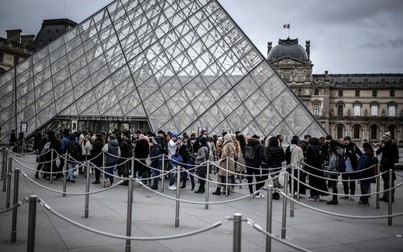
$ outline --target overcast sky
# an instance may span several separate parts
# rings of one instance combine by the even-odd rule
[[[334,1],[310,0],[218,0],[260,51],[266,56],[267,42],[272,41],[274,47],[278,42],[279,38],[287,38],[290,31],[290,38],[298,38],[300,45],[305,46],[305,40],[311,40],[311,59],[314,66],[314,73],[322,73],[326,70],[333,74],[360,73],[403,73],[403,0],[340,0]],[[6,37],[5,30],[18,28],[23,30],[23,34],[38,34],[43,19],[68,18],[79,23],[112,1],[110,0],[0,0],[0,37]],[[284,29],[282,25],[290,23],[292,29]]]

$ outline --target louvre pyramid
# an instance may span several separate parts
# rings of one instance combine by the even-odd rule
[[[203,127],[214,133],[230,130],[240,130],[247,135],[256,134],[262,136],[280,134],[287,136],[307,134],[324,135],[324,130],[217,1],[212,0],[116,0],[90,17],[55,41],[18,65],[15,73],[13,68],[0,77],[0,124],[4,136],[22,122],[28,122],[28,134],[52,121],[55,116],[105,116],[147,119],[150,127],[154,131],[160,129],[185,132]],[[17,81],[17,102],[15,106],[14,75]],[[17,120],[15,120],[15,107],[17,110]]]

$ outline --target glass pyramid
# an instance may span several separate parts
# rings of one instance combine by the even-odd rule
[[[324,130],[275,71],[216,0],[116,0],[17,66],[0,77],[0,124],[4,137],[21,122],[28,122],[28,134],[52,121],[55,116],[77,117],[82,116],[104,116],[146,119],[154,132],[160,129],[182,132],[188,132],[202,127],[213,133],[239,130],[248,135],[256,134],[262,136],[282,134],[288,137],[309,133],[316,136],[325,135]],[[15,76],[17,89],[15,94],[14,83]]]

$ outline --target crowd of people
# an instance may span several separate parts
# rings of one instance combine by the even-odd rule
[[[131,175],[141,179],[143,184],[157,191],[162,167],[170,171],[168,189],[176,190],[177,171],[181,168],[181,188],[186,188],[188,180],[191,184],[191,190],[197,193],[205,193],[205,182],[212,170],[216,169],[217,189],[212,193],[216,195],[229,194],[234,190],[235,178],[246,178],[251,198],[265,198],[261,192],[270,174],[274,188],[283,189],[278,177],[285,163],[289,173],[293,172],[294,186],[289,185],[291,194],[307,195],[307,199],[318,202],[322,196],[327,196],[332,190],[332,199],[326,203],[332,205],[338,204],[340,199],[355,200],[356,186],[358,179],[361,191],[358,205],[369,206],[370,184],[377,171],[377,155],[381,155],[379,172],[394,170],[394,163],[398,162],[399,156],[398,148],[388,131],[383,135],[382,144],[376,152],[370,142],[363,143],[363,151],[347,136],[340,140],[335,140],[330,136],[316,138],[306,134],[301,141],[298,136],[293,136],[288,147],[283,146],[284,136],[280,135],[262,138],[256,135],[246,137],[238,131],[233,134],[224,132],[221,136],[210,136],[206,130],[201,130],[198,134],[194,131],[180,135],[174,132],[166,132],[159,130],[156,134],[140,130],[132,133],[126,130],[109,133],[73,133],[66,129],[60,132],[47,131],[43,137],[39,132],[35,134],[34,148],[38,155],[38,164],[35,178],[39,178],[39,171],[45,171],[42,177],[48,179],[54,175],[56,180],[65,172],[67,182],[75,182],[74,170],[78,167],[78,174],[86,175],[84,169],[79,165],[81,161],[90,160],[95,166],[104,168],[109,185],[114,183],[113,175],[116,170],[118,176],[127,178]],[[384,193],[380,200],[389,202],[388,189],[393,187],[396,176],[393,171],[392,181],[389,181],[389,175],[383,172]],[[95,169],[95,179],[92,184],[100,184],[101,169]],[[337,184],[341,176],[344,194],[339,198]],[[134,167],[126,160],[135,156]],[[299,162],[304,165],[291,169],[291,165]],[[55,156],[50,150],[60,155],[57,164]],[[207,160],[214,163],[208,171]],[[272,199],[279,199],[279,194],[275,192]],[[53,174],[49,174],[50,166],[53,166]],[[392,203],[394,200],[394,190],[392,190]],[[123,185],[129,185],[126,179]],[[69,157],[64,161],[67,152]],[[163,167],[162,162],[167,162]],[[199,187],[195,188],[198,181]]]

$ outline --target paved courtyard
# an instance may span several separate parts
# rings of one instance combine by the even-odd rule
[[[179,217],[176,221],[180,226],[175,227],[176,203],[172,198],[176,198],[176,191],[168,191],[166,182],[164,192],[153,191],[134,183],[132,211],[131,237],[160,237],[181,235],[216,225],[216,227],[201,233],[177,239],[150,241],[131,241],[131,251],[233,251],[233,241],[234,221],[227,218],[233,218],[235,213],[241,213],[244,220],[248,218],[264,228],[266,227],[267,205],[267,198],[261,199],[247,197],[248,193],[247,186],[237,187],[229,197],[212,195],[215,185],[210,183],[209,192],[209,200],[216,203],[205,209],[205,194],[196,194],[190,190],[189,181],[187,188],[180,190],[180,199],[190,201],[179,203]],[[286,241],[311,251],[366,251],[403,251],[403,216],[393,218],[392,225],[388,225],[388,219],[359,219],[339,217],[313,210],[295,203],[294,217],[290,217],[290,203],[288,203],[286,225]],[[63,182],[58,180],[51,183],[44,179],[34,179],[34,170],[15,164],[32,180],[21,175],[19,179],[19,201],[34,194],[59,214],[88,228],[122,236],[126,235],[128,187],[119,185],[89,196],[89,217],[84,219],[85,195],[69,195],[65,197],[60,193],[54,191],[63,191]],[[78,252],[125,251],[125,240],[100,235],[72,224],[37,204],[35,239],[35,251],[71,251]],[[0,214],[0,251],[5,252],[27,251],[29,203],[24,203],[18,208],[17,243],[10,243],[12,220],[12,211]],[[329,206],[324,203],[332,197],[328,196],[316,203],[303,198],[299,201],[315,208],[334,213],[356,216],[380,216],[388,214],[387,203],[381,201],[380,208],[376,209],[375,196],[371,197],[369,207],[358,206],[358,200],[339,200],[339,205]],[[265,251],[266,236],[247,223],[242,221],[241,251]],[[272,234],[281,237],[283,198],[273,201]],[[78,175],[75,183],[67,183],[67,193],[84,193],[87,181],[83,175]],[[403,213],[403,187],[398,187],[396,191],[393,213]],[[295,251],[297,250],[273,240],[272,251]],[[32,169],[36,168],[34,156],[28,155],[20,159],[28,161],[27,165]],[[0,210],[5,209],[7,194],[0,190]],[[90,191],[97,191],[103,189],[100,185],[91,185]],[[403,182],[403,172],[399,173],[396,184]],[[3,181],[0,181],[0,189],[3,188]],[[47,188],[40,187],[35,182],[39,183]],[[339,182],[339,192],[343,187]],[[372,184],[372,193],[376,185]],[[359,185],[357,185],[357,195],[359,192]]]

